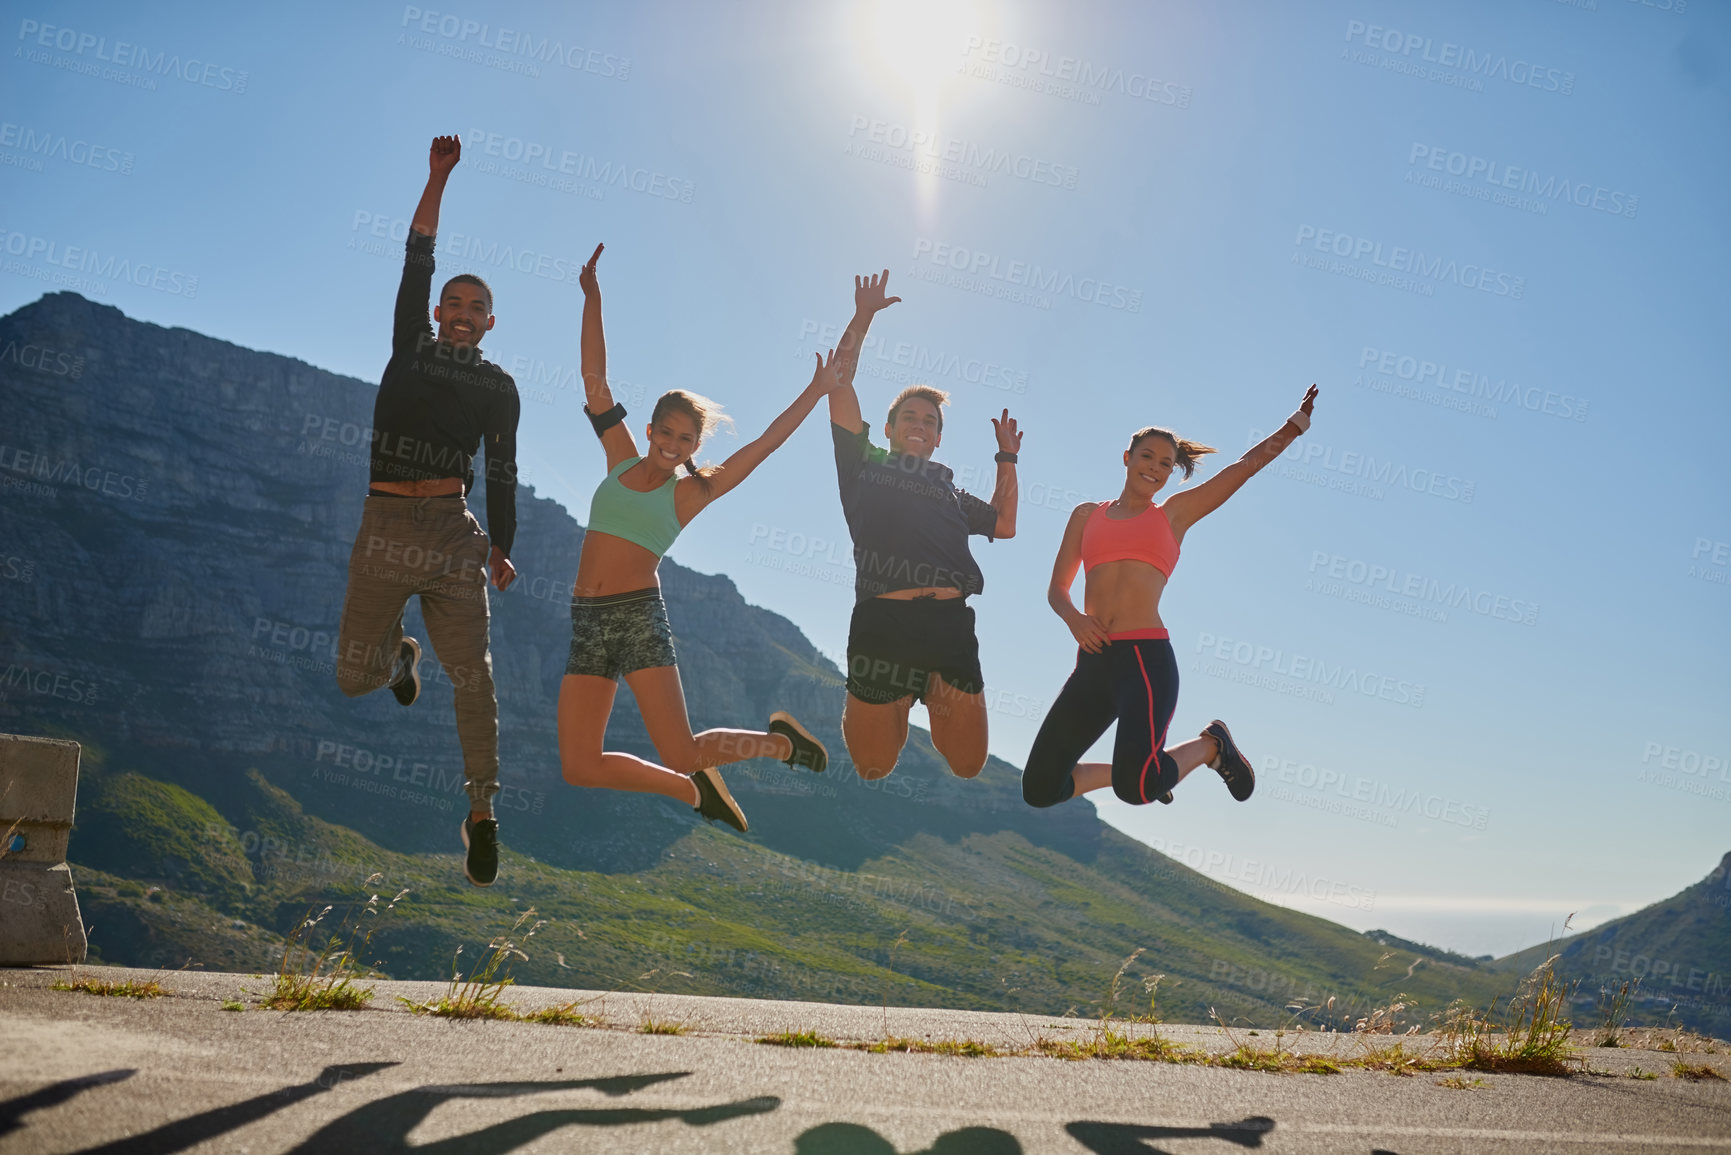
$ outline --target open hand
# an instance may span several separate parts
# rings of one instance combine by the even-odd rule
[[[1097,653],[1110,642],[1109,633],[1098,617],[1086,614],[1080,614],[1068,623],[1072,633],[1081,649],[1090,653]]]
[[[1318,387],[1313,383],[1307,391],[1300,406],[1301,411],[1308,416],[1312,414],[1314,403],[1318,394]]]
[[[867,277],[855,277],[856,286],[855,291],[856,312],[870,316],[892,304],[900,302],[900,297],[885,297],[889,270],[886,268],[881,274]]]
[[[490,549],[489,564],[492,582],[502,593],[513,583],[517,576],[515,568],[506,555],[495,546]]]
[[[1010,416],[1006,407],[1003,411],[1001,418],[992,418],[992,422],[1000,451],[1018,454],[1023,435],[1018,429],[1016,420]]]
[[[599,292],[596,268],[597,263],[604,250],[604,243],[597,245],[589,261],[582,267],[579,277],[579,284],[586,296]]]
[[[430,147],[429,164],[431,174],[437,176],[448,176],[460,160],[461,148],[460,136],[435,136]]]
[[[817,362],[812,379],[807,389],[819,396],[827,395],[839,386],[839,380],[836,373],[836,356],[834,348],[829,351],[827,358],[814,354]]]

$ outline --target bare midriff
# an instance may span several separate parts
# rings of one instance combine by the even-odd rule
[[[917,588],[892,591],[875,596],[882,599],[893,600],[913,600],[923,598],[934,598],[940,600],[945,600],[963,597],[962,591],[954,587],[921,587]]]
[[[427,497],[461,495],[463,491],[463,479],[454,477],[419,481],[374,481],[370,483],[370,489],[406,497]]]
[[[1159,602],[1168,579],[1159,569],[1144,561],[1126,559],[1099,564],[1088,572],[1085,581],[1084,612],[1100,621],[1108,632],[1114,634],[1141,630],[1165,628],[1159,613]]]
[[[584,537],[573,593],[575,597],[601,597],[638,590],[658,587],[658,566],[660,558],[649,549],[619,537],[597,531],[587,531]]]

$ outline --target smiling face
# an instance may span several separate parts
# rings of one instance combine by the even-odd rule
[[[1126,468],[1126,492],[1138,498],[1150,499],[1165,485],[1177,463],[1177,446],[1170,438],[1159,434],[1150,434],[1140,439],[1124,456]]]
[[[494,325],[490,296],[484,287],[469,281],[452,280],[445,286],[433,314],[438,326],[438,341],[456,346],[478,346],[483,337]]]
[[[884,429],[892,452],[928,459],[941,442],[941,417],[937,405],[924,397],[910,397],[899,406]]]
[[[701,441],[701,432],[697,421],[687,412],[673,407],[646,426],[648,448],[644,455],[646,463],[652,467],[672,472],[696,453]]]

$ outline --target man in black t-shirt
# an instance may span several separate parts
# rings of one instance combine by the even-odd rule
[[[932,743],[958,777],[976,777],[987,758],[988,728],[973,611],[964,599],[983,590],[983,576],[967,545],[971,534],[992,540],[1014,537],[1018,496],[1015,463],[1022,435],[1007,410],[993,421],[999,448],[995,490],[989,503],[956,488],[951,470],[930,458],[941,441],[946,393],[926,385],[909,386],[892,402],[883,431],[890,449],[873,446],[851,382],[872,316],[900,299],[884,297],[888,270],[878,277],[856,278],[856,311],[835,353],[839,387],[829,394],[839,492],[854,545],[856,602],[849,628],[844,737],[857,772],[868,780],[891,773],[907,740],[909,711],[917,698],[927,706]]]
[[[445,283],[433,312],[437,334],[426,317],[434,269],[433,250],[444,184],[460,158],[460,140],[437,137],[430,148],[429,179],[412,221],[394,317],[392,351],[375,401],[368,496],[351,557],[338,643],[337,680],[344,693],[354,697],[387,686],[405,707],[417,700],[421,684],[419,642],[403,635],[402,616],[409,598],[419,595],[429,640],[453,689],[456,724],[464,759],[468,814],[462,824],[466,876],[477,886],[491,885],[497,873],[497,828],[492,801],[499,788],[497,703],[488,644],[488,577],[503,592],[516,577],[509,557],[515,535],[516,437],[520,403],[512,377],[480,356],[478,345],[494,324],[491,289],[477,276],[462,274]],[[464,502],[474,482],[476,453],[483,450],[490,540]]]

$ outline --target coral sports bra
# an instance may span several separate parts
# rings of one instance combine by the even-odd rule
[[[1122,560],[1135,560],[1147,562],[1169,578],[1179,557],[1180,549],[1162,505],[1152,504],[1136,517],[1112,519],[1107,512],[1113,502],[1100,502],[1085,524],[1081,544],[1081,559],[1085,572],[1103,563]]]

